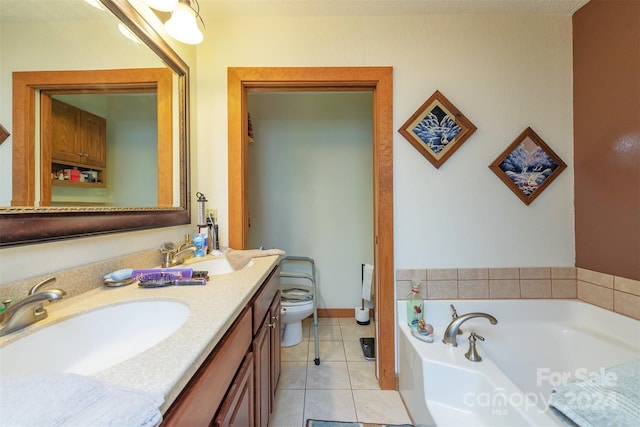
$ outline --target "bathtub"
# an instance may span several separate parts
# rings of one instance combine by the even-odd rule
[[[423,342],[413,337],[406,323],[406,301],[398,301],[398,363],[399,391],[415,424],[444,426],[554,426],[563,424],[547,407],[552,389],[573,379],[585,379],[601,373],[602,369],[640,357],[640,321],[635,320],[576,300],[453,300],[449,301],[424,301],[425,320],[435,328],[433,343]],[[458,347],[442,344],[443,333],[451,319],[450,303],[454,305],[459,315],[471,312],[485,312],[497,317],[498,325],[491,325],[486,318],[472,318],[461,325],[464,334],[457,336]],[[472,331],[484,337],[486,341],[477,341],[478,352],[483,359],[479,362],[471,362],[464,356],[469,346],[468,336]]]

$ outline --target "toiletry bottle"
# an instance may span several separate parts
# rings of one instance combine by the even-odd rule
[[[415,329],[418,325],[419,321],[423,318],[424,304],[422,297],[420,293],[420,281],[416,280],[412,280],[411,285],[411,291],[407,297],[407,322],[410,327]]]
[[[194,254],[195,257],[204,257],[205,255],[206,250],[205,239],[204,235],[200,234],[201,233],[196,233],[193,240],[194,244],[197,248]]]

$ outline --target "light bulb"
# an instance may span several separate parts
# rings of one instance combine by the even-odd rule
[[[179,0],[142,0],[142,2],[146,4],[150,7],[154,9],[159,11],[170,12],[176,9],[178,5]]]
[[[196,17],[196,13],[192,8],[185,4],[179,3],[173,12],[171,17],[164,25],[167,32],[170,36],[179,41],[188,44],[198,44],[202,42],[204,37],[197,24]]]

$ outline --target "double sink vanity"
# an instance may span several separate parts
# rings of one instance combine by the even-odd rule
[[[157,288],[140,288],[136,284],[115,288],[101,287],[47,306],[49,314],[47,318],[22,330],[0,337],[0,375],[11,375],[50,372],[65,372],[86,375],[97,380],[158,394],[164,396],[162,425],[244,425],[267,426],[280,370],[280,302],[278,256],[256,257],[242,270],[233,271],[224,257],[195,258],[182,265],[197,270],[209,270],[209,282],[204,286],[172,286]],[[57,283],[57,287],[64,289],[64,283]]]

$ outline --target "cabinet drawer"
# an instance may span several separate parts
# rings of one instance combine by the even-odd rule
[[[162,426],[209,426],[225,396],[252,342],[252,309],[245,309],[234,325],[217,345],[166,413]]]
[[[280,282],[280,268],[278,265],[271,273],[262,288],[253,300],[253,334],[255,335],[261,327],[263,319],[268,312],[274,297],[279,288]]]

